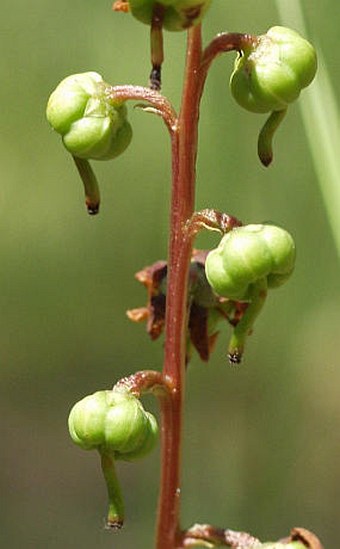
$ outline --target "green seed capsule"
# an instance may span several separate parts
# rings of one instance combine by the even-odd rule
[[[269,288],[273,288],[281,285],[287,280],[293,271],[295,259],[295,247],[293,239],[288,232],[281,228],[270,225],[248,225],[243,227],[237,227],[225,235],[217,248],[208,254],[205,266],[207,279],[216,293],[233,300],[245,301],[249,299],[253,285],[259,281],[265,279]]]
[[[272,28],[264,35],[259,36],[252,48],[239,54],[230,81],[231,92],[236,101],[247,110],[260,113],[283,110],[300,95],[301,90],[309,85],[315,76],[317,65],[316,53],[312,45],[295,31],[284,27],[277,26]]]
[[[134,460],[150,452],[156,443],[158,436],[158,429],[156,420],[151,414],[145,411],[140,401],[128,392],[110,391],[101,391],[86,397],[76,404],[71,411],[69,418],[69,429],[72,440],[78,445],[85,449],[97,449],[112,455],[117,459],[128,460]]]
[[[132,15],[140,21],[146,24],[150,25],[153,18],[155,7],[163,7],[164,10],[162,14],[163,28],[169,31],[179,31],[184,30],[199,23],[202,19],[210,5],[211,0],[129,0],[129,4]]]
[[[127,110],[124,104],[114,105],[109,100],[106,94],[107,85],[99,74],[92,72],[70,75],[62,81],[51,95],[48,102],[46,114],[50,124],[62,137],[63,142],[66,148],[73,156],[84,159],[108,160],[121,154],[128,146],[132,137],[131,127],[127,120]]]

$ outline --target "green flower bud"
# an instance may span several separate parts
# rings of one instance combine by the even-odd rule
[[[50,124],[62,137],[63,142],[66,148],[73,156],[84,159],[108,160],[119,155],[127,148],[131,140],[132,134],[131,127],[127,120],[127,110],[124,104],[114,104],[108,98],[106,92],[108,86],[103,80],[101,76],[95,72],[88,72],[69,76],[62,81],[51,95],[48,102],[46,114]]]
[[[234,69],[230,81],[231,92],[236,101],[247,110],[260,113],[283,110],[300,95],[301,90],[309,85],[315,76],[317,65],[316,53],[312,45],[293,30],[284,27],[274,26],[265,35],[261,35],[247,51],[242,51],[236,60]]]
[[[199,23],[202,19],[211,3],[211,0],[129,0],[129,4],[132,15],[140,21],[146,24],[150,25],[152,22],[155,6],[164,6],[164,11],[162,15],[163,28],[169,31],[179,31],[184,30]]]
[[[246,301],[250,299],[253,285],[259,281],[265,279],[269,288],[273,288],[281,285],[287,280],[293,271],[295,259],[295,247],[293,239],[288,232],[281,228],[270,225],[249,225],[241,227],[237,227],[225,235],[217,248],[208,254],[205,266],[207,279],[216,293],[227,298],[240,301]]]
[[[158,437],[158,429],[156,420],[151,414],[145,411],[140,401],[128,392],[114,391],[99,391],[83,399],[74,406],[69,414],[69,431],[72,439],[76,444],[85,449],[92,449],[97,448],[99,451],[114,455],[115,459],[128,460],[136,459],[145,455],[153,449]]]

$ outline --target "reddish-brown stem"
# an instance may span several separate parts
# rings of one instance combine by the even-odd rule
[[[145,109],[160,115],[166,124],[171,137],[172,153],[172,190],[170,220],[170,230],[168,262],[167,301],[165,324],[165,343],[163,371],[159,380],[171,390],[160,398],[162,447],[161,454],[161,482],[158,511],[156,542],[156,549],[173,549],[181,546],[183,539],[179,523],[181,456],[182,415],[185,385],[185,359],[187,312],[187,287],[193,240],[198,228],[188,225],[194,211],[199,106],[209,66],[219,53],[247,48],[255,39],[247,35],[235,34],[218,35],[202,53],[201,28],[199,24],[188,31],[187,54],[181,107],[179,118],[169,102],[157,92],[137,86],[116,86],[106,91],[113,103],[130,99],[146,101],[150,106]],[[221,222],[238,224],[237,220],[227,218],[227,220],[217,219],[217,224],[220,228]],[[198,225],[202,223],[202,219],[198,219]],[[142,382],[141,388],[144,382],[142,378],[137,383]]]
[[[241,43],[248,43],[249,38],[244,35],[230,35],[226,38],[217,37],[202,55],[201,28],[199,24],[188,31],[187,55],[181,109],[176,130],[172,132],[172,195],[170,221],[170,236],[168,266],[167,305],[165,327],[165,350],[163,374],[170,380],[173,386],[172,398],[161,401],[162,431],[161,481],[158,514],[156,545],[157,549],[174,549],[178,544],[181,536],[179,522],[180,492],[182,413],[185,385],[185,355],[187,312],[187,282],[194,234],[188,234],[187,224],[193,213],[194,207],[199,106],[208,69],[212,61],[218,53],[240,48]]]
[[[170,222],[170,235],[168,265],[167,305],[165,325],[166,336],[163,373],[173,386],[172,398],[161,402],[162,432],[161,483],[159,500],[156,545],[157,549],[174,549],[180,536],[179,516],[180,502],[180,476],[182,415],[185,381],[185,358],[187,307],[187,286],[192,244],[191,239],[187,239],[185,225],[192,214],[194,209],[195,172],[200,92],[198,81],[198,76],[202,50],[200,25],[188,30],[187,56],[181,108],[177,130],[172,134],[172,192]]]
[[[144,394],[151,393],[161,398],[169,398],[172,391],[172,387],[171,385],[161,372],[152,370],[143,370],[121,379],[114,385],[113,390],[126,390],[138,398]]]

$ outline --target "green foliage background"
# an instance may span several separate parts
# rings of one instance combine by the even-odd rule
[[[162,367],[162,342],[150,344],[142,326],[130,324],[124,310],[144,304],[145,293],[132,276],[140,268],[166,256],[170,165],[168,136],[159,119],[131,109],[130,118],[134,128],[134,143],[117,161],[95,165],[102,189],[101,215],[90,219],[84,210],[82,189],[71,160],[45,121],[45,105],[50,92],[65,75],[95,69],[111,83],[148,84],[148,29],[125,15],[112,13],[110,1],[13,2],[3,0],[1,28],[1,184],[0,188],[1,310],[0,348],[1,496],[0,547],[45,549],[100,548],[152,548],[159,468],[157,453],[139,464],[119,466],[128,514],[126,528],[116,536],[105,531],[106,494],[96,455],[76,449],[68,437],[66,423],[70,406],[83,395],[111,386],[117,379],[138,369]],[[340,469],[339,264],[311,160],[298,108],[294,104],[276,138],[274,166],[265,171],[256,158],[256,138],[264,118],[241,111],[229,96],[228,81],[233,58],[221,57],[212,68],[202,106],[196,208],[213,207],[230,212],[246,222],[273,221],[288,228],[297,241],[298,259],[295,275],[287,285],[271,295],[248,345],[245,361],[239,369],[227,366],[225,354],[229,328],[222,329],[213,359],[207,366],[194,357],[188,373],[183,482],[183,522],[187,525],[197,521],[250,531],[263,539],[278,538],[296,524],[318,532],[327,549],[338,547]],[[273,2],[215,0],[205,23],[205,39],[226,30],[260,33],[279,21]],[[322,46],[337,95],[340,87],[338,43],[338,0],[304,1],[310,39]],[[167,34],[163,92],[178,105],[183,66],[184,34]],[[215,235],[199,239],[197,246],[212,246],[217,242]]]

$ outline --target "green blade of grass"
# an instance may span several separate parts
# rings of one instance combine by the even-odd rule
[[[310,88],[304,92],[299,104],[315,170],[332,232],[335,245],[340,259],[340,156],[339,152],[340,142],[340,135],[339,112],[337,102],[322,53],[321,49],[313,40],[318,56],[318,71],[317,76]],[[303,36],[307,37],[306,25],[300,0],[276,0],[277,9],[283,25],[287,25],[300,32]]]

